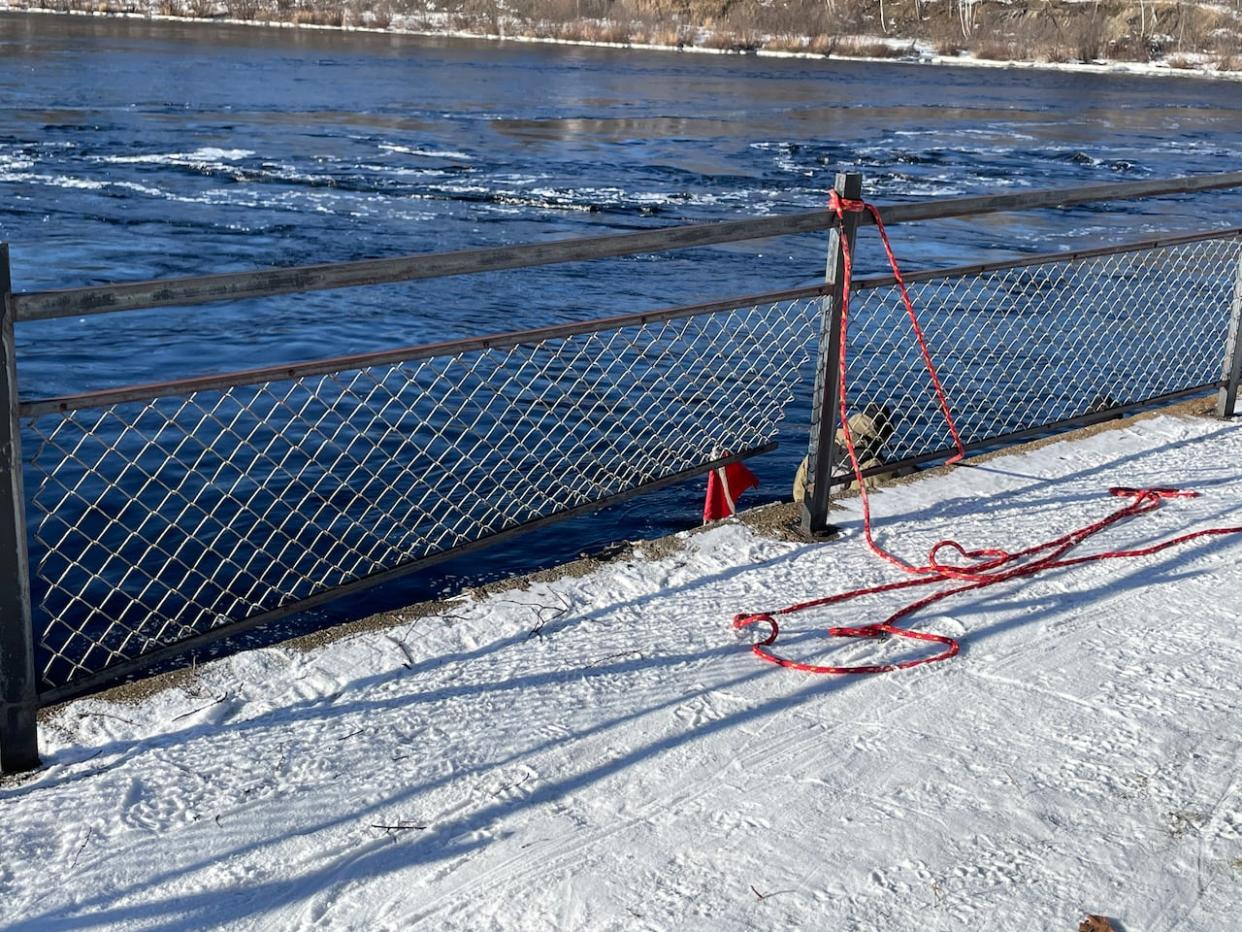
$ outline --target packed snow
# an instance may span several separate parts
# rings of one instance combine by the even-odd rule
[[[311,652],[273,646],[213,663],[158,694],[128,702],[91,698],[57,710],[41,730],[46,769],[0,788],[3,920],[12,928],[119,928],[780,929],[1074,929],[1086,913],[1106,914],[1125,930],[1235,930],[1242,893],[1242,638],[1237,625],[1242,538],[1215,538],[1138,560],[1089,564],[945,600],[912,624],[962,639],[961,656],[909,672],[857,677],[813,677],[760,662],[729,624],[732,615],[897,577],[862,546],[857,509],[844,509],[842,539],[816,544],[779,541],[736,521],[684,536],[680,547],[635,551],[592,572],[452,602],[443,612],[348,636]],[[1206,419],[1163,416],[917,480],[873,496],[885,543],[915,560],[939,537],[1014,549],[1106,515],[1117,506],[1108,485],[1177,485],[1201,491],[1091,539],[1090,550],[1138,546],[1199,528],[1242,523],[1242,427]],[[917,651],[909,642],[825,642],[822,627],[877,619],[904,601],[898,593],[790,618],[779,647],[792,657],[857,663]]]

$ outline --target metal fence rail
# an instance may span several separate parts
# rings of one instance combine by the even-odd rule
[[[826,211],[465,252],[21,293],[9,288],[7,248],[0,246],[0,488],[0,771],[36,767],[35,709],[93,690],[216,639],[553,521],[597,508],[773,447],[788,402],[813,392],[804,527],[811,534],[827,529],[828,487],[847,482],[834,439],[842,283],[840,236],[853,240],[862,215],[849,213],[841,231]],[[729,242],[830,229],[828,275],[823,285],[514,333],[44,399],[17,398],[14,322],[463,274]],[[911,291],[965,442],[976,449],[1117,412],[1133,405],[1221,387],[1220,414],[1232,413],[1242,371],[1242,228],[910,275]],[[880,426],[866,442],[867,472],[883,473],[946,456],[949,442],[892,278],[857,279],[849,320],[848,405]],[[1168,180],[993,195],[884,207],[889,223],[1242,186],[1242,172]],[[838,191],[858,197],[861,177],[839,176]]]
[[[166,306],[188,306],[201,303],[495,271],[706,246],[828,230],[835,224],[828,211],[810,211],[777,216],[695,224],[638,232],[454,252],[366,260],[290,268],[277,268],[174,279],[80,287],[11,295],[15,320],[34,320]],[[1242,171],[1185,177],[970,196],[883,206],[886,225],[1098,202],[1205,192],[1242,186]],[[869,216],[859,218],[863,226],[871,222]]]
[[[449,352],[406,351],[407,358],[370,365],[296,376],[255,382],[252,373],[232,377],[233,383],[185,393],[172,384],[148,400],[36,402],[25,425],[28,486],[32,492],[34,606],[40,691],[45,702],[71,695],[142,660],[220,628],[305,607],[314,597],[454,552],[486,538],[701,470],[727,454],[748,454],[769,445],[808,361],[821,301],[810,293],[620,326],[599,325],[564,336],[519,336],[493,346],[466,345]]]

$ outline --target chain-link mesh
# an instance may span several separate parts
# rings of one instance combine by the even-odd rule
[[[27,485],[33,492],[35,608],[42,681],[47,688],[63,685],[203,632],[273,610],[362,578],[710,463],[718,450],[743,451],[768,443],[808,366],[820,307],[817,299],[803,299],[323,375],[45,415],[26,423]]]
[[[32,514],[36,628],[44,688],[62,686],[202,633],[280,608],[361,579],[699,467],[721,450],[749,450],[771,440],[804,375],[818,330],[819,300],[805,298],[313,376],[45,415],[24,424]],[[928,279],[910,288],[964,441],[976,443],[1100,410],[1136,403],[1219,380],[1242,243],[1231,238]],[[867,413],[880,435],[864,439],[873,462],[890,463],[945,449],[951,444],[895,286],[858,289],[850,313],[848,381],[850,411]]]
[[[1240,239],[1230,238],[927,280],[908,287],[964,443],[974,443],[1092,413],[1219,381],[1242,245]],[[858,291],[851,303],[849,325],[848,397],[851,411],[874,415],[864,426],[881,434],[869,438],[877,461],[893,462],[949,448],[952,441],[940,412],[896,285]]]

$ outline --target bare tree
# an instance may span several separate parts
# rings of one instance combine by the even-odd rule
[[[975,24],[975,11],[977,0],[957,0],[957,10],[963,37],[970,37],[973,32]]]

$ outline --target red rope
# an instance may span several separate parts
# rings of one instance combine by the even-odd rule
[[[896,622],[950,596],[1049,570],[1096,561],[1149,555],[1200,538],[1242,533],[1242,527],[1220,527],[1193,532],[1144,548],[1067,557],[1069,551],[1096,534],[1126,519],[1158,509],[1166,499],[1197,497],[1198,493],[1170,488],[1111,488],[1108,494],[1133,500],[1104,518],[1046,542],[1012,553],[996,549],[968,549],[950,538],[939,541],[929,549],[926,565],[916,566],[885,550],[874,540],[869,498],[849,424],[847,401],[847,331],[853,260],[847,238],[843,234],[839,240],[844,259],[839,370],[839,414],[843,437],[862,502],[864,538],[870,551],[916,578],[843,592],[766,612],[736,615],[732,622],[736,629],[760,623],[770,626],[767,638],[752,645],[753,652],[763,660],[786,667],[821,674],[867,674],[888,672],[950,659],[960,651],[959,641],[951,637],[895,626]],[[964,585],[946,587],[907,604],[878,624],[828,628],[828,637],[857,638],[886,638],[890,636],[942,644],[945,649],[934,655],[884,664],[829,666],[804,663],[780,657],[768,649],[778,640],[780,627],[774,617],[844,602],[860,597],[945,581],[961,581]],[[958,463],[966,452],[878,209],[860,200],[843,199],[833,190],[829,205],[841,222],[846,212],[869,211],[876,225],[939,404],[958,453],[946,462]],[[967,561],[964,565],[939,559],[945,549]]]

